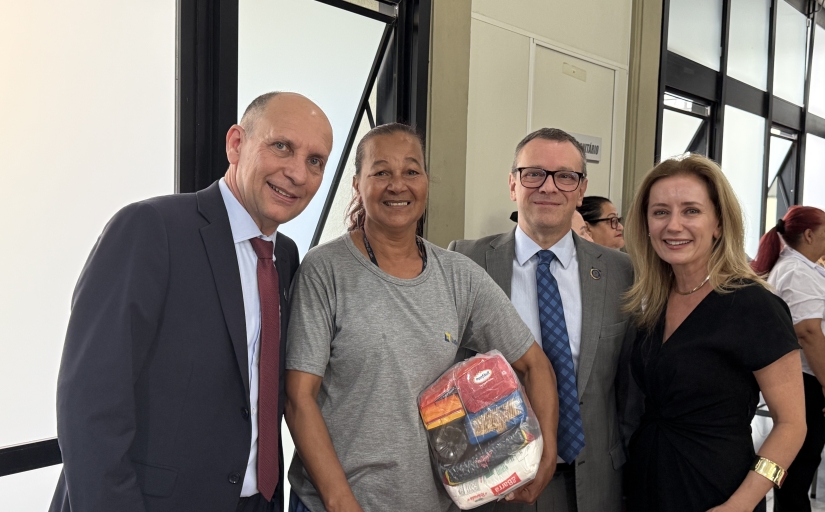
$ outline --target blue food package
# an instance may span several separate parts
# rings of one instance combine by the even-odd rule
[[[520,391],[516,390],[505,398],[473,414],[468,414],[465,418],[465,423],[469,440],[473,444],[478,444],[501,434],[526,420],[527,416],[527,411]]]

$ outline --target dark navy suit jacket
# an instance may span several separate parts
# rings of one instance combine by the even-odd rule
[[[233,512],[237,505],[250,452],[251,432],[245,317],[239,269],[227,212],[217,182],[201,192],[154,198],[125,207],[110,220],[92,251],[77,284],[59,373],[57,396],[58,439],[65,464],[50,510],[54,512],[154,512],[166,511]],[[285,343],[289,314],[288,289],[299,262],[295,242],[279,233],[275,249],[281,296],[281,338],[279,416],[283,415]],[[280,511],[283,503],[283,454],[279,460],[281,479],[274,498]]]

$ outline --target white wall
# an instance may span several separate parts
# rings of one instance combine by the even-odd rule
[[[0,447],[55,436],[55,384],[73,287],[88,254],[106,221],[123,205],[150,196],[174,192],[175,2],[163,0],[137,2],[30,0],[23,2],[4,2],[0,11],[0,153],[3,157],[0,205],[2,252],[0,278]],[[45,511],[53,491],[56,472],[53,467],[27,475],[0,478],[0,511]]]
[[[566,98],[545,99],[544,103],[535,102],[536,45],[569,55],[574,61],[608,70],[615,75],[611,111],[603,112],[610,130],[602,134],[603,146],[602,163],[593,170],[603,169],[604,176],[595,176],[587,193],[609,196],[621,209],[621,199],[627,93],[627,73],[629,62],[632,0],[616,0],[609,2],[597,0],[518,0],[503,2],[499,0],[473,0],[472,11],[468,108],[466,185],[464,238],[475,238],[511,229],[514,224],[507,219],[516,206],[509,198],[507,179],[516,143],[534,128],[531,118],[540,110],[552,112],[548,102],[563,102]],[[555,127],[575,131],[559,123]]]

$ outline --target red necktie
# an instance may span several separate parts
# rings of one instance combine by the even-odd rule
[[[259,492],[269,501],[271,501],[279,480],[279,427],[278,418],[280,334],[279,285],[278,273],[273,263],[273,243],[259,238],[251,238],[250,242],[259,259],[257,265],[257,278],[260,297],[261,319],[259,373],[257,483]]]

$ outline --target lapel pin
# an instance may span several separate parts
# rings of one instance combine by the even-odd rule
[[[591,268],[590,273],[591,278],[595,280],[599,280],[601,277],[601,272],[599,269],[595,268]]]

